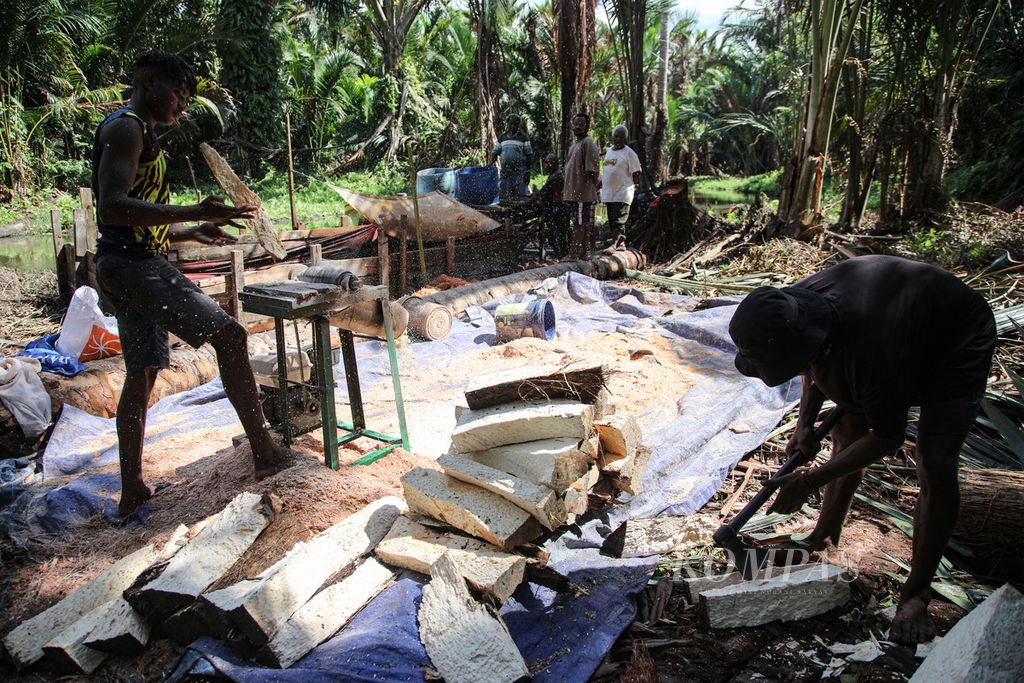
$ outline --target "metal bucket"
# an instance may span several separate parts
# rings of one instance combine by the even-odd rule
[[[556,321],[554,307],[549,300],[535,300],[530,302],[501,305],[497,307],[494,314],[496,329],[496,334],[500,341],[506,342],[523,337],[531,337],[549,340],[554,340]]]

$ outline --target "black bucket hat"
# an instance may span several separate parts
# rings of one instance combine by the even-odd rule
[[[798,287],[759,287],[745,297],[737,308],[729,325],[729,333],[737,347],[735,366],[744,376],[761,378],[768,386],[778,386],[807,370],[817,356],[830,328],[832,317],[831,307],[821,294]]]

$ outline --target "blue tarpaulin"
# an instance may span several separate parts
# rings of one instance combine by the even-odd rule
[[[657,558],[622,560],[603,557],[596,551],[606,534],[626,519],[697,511],[707,502],[742,455],[759,445],[799,394],[796,381],[774,390],[741,375],[733,368],[734,347],[727,332],[735,300],[720,300],[713,306],[697,311],[692,297],[647,294],[573,273],[548,281],[532,294],[511,297],[467,310],[468,321],[455,321],[450,337],[442,341],[409,345],[400,350],[401,373],[428,373],[459,353],[495,343],[492,312],[499,303],[548,297],[556,307],[558,340],[570,341],[595,332],[631,332],[659,335],[677,344],[702,380],[688,389],[664,386],[664,399],[640,417],[645,425],[644,444],[653,450],[641,491],[573,531],[549,542],[553,566],[569,576],[577,590],[561,595],[531,584],[522,585],[501,612],[537,681],[585,681],[636,613],[631,596],[647,582]],[[376,598],[339,632],[285,672],[263,669],[235,655],[225,644],[206,638],[193,643],[173,680],[194,673],[216,673],[238,681],[340,681],[421,680],[428,661],[419,641],[415,618],[421,579],[407,575]],[[8,534],[16,540],[65,531],[98,512],[111,515],[119,488],[116,476],[90,473],[95,467],[116,462],[116,438],[113,422],[65,408],[44,455],[45,476],[60,475],[59,485],[33,484],[6,510]],[[151,409],[147,423],[147,444],[201,423],[205,426],[227,425],[236,420],[218,380],[195,390],[162,400]],[[438,383],[425,398],[408,395],[407,404],[414,450],[435,457],[444,446],[417,441],[417,433],[449,433],[454,425],[453,406],[464,390],[464,384]],[[378,342],[357,345],[363,384],[389,381],[386,355]],[[339,401],[348,400],[343,385],[336,394]],[[371,410],[367,423],[377,425]],[[190,419],[179,419],[185,409]]]

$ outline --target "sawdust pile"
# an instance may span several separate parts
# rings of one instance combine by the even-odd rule
[[[423,297],[443,291],[473,283],[477,280],[467,280],[453,276],[442,274],[433,279],[425,286],[415,292],[410,296],[419,297]]]
[[[457,361],[452,364],[467,377],[528,364],[567,364],[578,361],[605,363],[607,367],[606,386],[618,408],[636,414],[642,425],[646,422],[642,415],[681,396],[697,381],[694,370],[689,361],[698,349],[692,345],[655,334],[599,333],[576,339],[548,342],[533,338],[523,338],[501,346],[491,347],[470,355],[464,363]]]

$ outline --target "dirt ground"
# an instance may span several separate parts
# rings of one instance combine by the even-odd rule
[[[5,556],[0,583],[0,634],[57,601],[114,561],[146,543],[164,541],[179,523],[192,524],[218,511],[241,490],[271,493],[279,510],[278,518],[218,584],[225,585],[260,572],[281,557],[294,543],[306,539],[379,497],[401,493],[399,477],[414,466],[431,466],[430,452],[445,448],[455,418],[452,399],[470,377],[529,364],[565,364],[580,360],[604,362],[608,367],[607,386],[618,407],[638,414],[642,428],[659,420],[659,412],[701,380],[700,347],[656,335],[619,332],[594,334],[548,342],[527,338],[456,355],[428,375],[416,371],[414,356],[400,350],[405,399],[415,453],[396,452],[369,466],[344,467],[337,473],[324,467],[317,435],[299,437],[289,467],[260,483],[253,478],[247,445],[229,446],[239,427],[194,430],[166,438],[146,452],[144,467],[148,482],[160,482],[143,525],[118,528],[97,517],[75,531],[73,537],[34,546],[15,556]],[[853,597],[848,605],[813,619],[752,629],[709,630],[676,590],[659,620],[640,619],[624,633],[596,675],[595,680],[707,681],[818,680],[833,656],[823,643],[858,643],[870,637],[884,638],[886,624],[878,612],[896,595],[898,567],[881,553],[906,563],[910,556],[910,541],[883,516],[857,504],[839,549],[826,554],[829,561],[856,569]],[[153,680],[173,666],[181,650],[161,639],[136,659],[113,658],[102,666],[94,680]],[[884,645],[885,654],[872,662],[850,665],[843,674],[864,681],[904,680],[920,663],[907,648]],[[370,426],[390,433],[396,430],[389,377],[363,383]],[[942,633],[962,615],[960,609],[936,598],[932,610]],[[701,513],[717,518],[722,502],[733,492],[738,478],[732,477]],[[671,580],[681,558],[667,557],[655,578]],[[364,444],[341,453],[342,463],[350,463],[373,446]],[[804,531],[813,520],[805,517],[787,524],[786,531]],[[652,583],[643,601],[645,610],[652,604],[656,588]],[[643,660],[647,662],[646,677],[637,677]],[[346,408],[339,405],[339,416],[345,420]]]
[[[58,300],[56,275],[52,272],[40,272],[20,273],[8,267],[0,267],[0,301],[4,301],[4,313],[0,320],[0,355],[12,354],[24,347],[27,342],[57,331],[64,311]]]
[[[145,523],[119,528],[99,516],[77,528],[69,538],[36,543],[26,550],[7,557],[0,581],[0,634],[50,606],[116,560],[147,543],[165,541],[179,524],[191,525],[218,511],[240,491],[270,492],[280,514],[216,587],[254,576],[283,556],[295,543],[307,539],[370,502],[386,495],[401,495],[400,476],[415,466],[433,466],[433,459],[399,450],[369,466],[347,466],[376,445],[363,439],[339,454],[344,467],[337,473],[322,464],[322,443],[317,432],[297,438],[289,466],[274,476],[258,482],[253,478],[248,445],[230,446],[239,426],[175,430],[175,424],[192,419],[186,410],[161,426],[168,434],[145,450],[143,472],[156,493],[145,507]],[[454,421],[454,406],[468,377],[530,364],[565,364],[579,360],[607,363],[607,385],[615,403],[640,414],[662,401],[667,387],[680,396],[700,378],[690,365],[681,360],[694,351],[660,336],[613,333],[552,342],[528,338],[459,355],[429,375],[403,365],[403,387],[415,448],[417,435],[445,450]],[[136,659],[112,658],[95,675],[104,680],[150,680],[153,671],[166,671],[178,658],[181,650],[163,640]],[[390,377],[363,382],[369,424],[380,431],[396,431]],[[117,465],[108,465],[97,472],[117,473]],[[339,405],[339,417],[347,419],[347,407]],[[44,668],[30,680],[48,676]],[[438,386],[447,387],[444,396],[438,396]],[[434,417],[444,414],[446,421],[440,424]],[[375,408],[382,421],[371,417]],[[97,450],[110,445],[97,443]]]
[[[34,544],[25,555],[7,559],[0,585],[0,632],[5,633],[21,621],[45,609],[109,565],[143,545],[164,542],[179,524],[191,525],[220,510],[241,491],[269,492],[279,510],[279,516],[232,572],[231,576],[255,575],[281,557],[295,543],[321,531],[370,502],[387,495],[401,495],[400,476],[417,465],[432,466],[432,461],[399,450],[368,466],[345,467],[336,472],[324,466],[318,440],[310,435],[301,436],[293,445],[290,465],[275,475],[259,482],[253,477],[250,452],[246,442],[236,449],[231,446],[232,429],[227,428],[171,437],[145,452],[144,468],[149,482],[158,488],[146,507],[145,523],[115,528],[100,515],[79,528],[69,538]],[[116,471],[114,464],[105,469]]]

